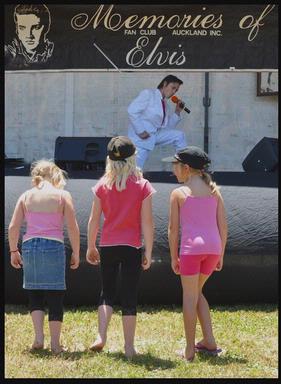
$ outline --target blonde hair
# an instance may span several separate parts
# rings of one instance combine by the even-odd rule
[[[140,179],[142,177],[142,173],[140,169],[136,165],[136,158],[135,154],[122,161],[113,161],[107,155],[106,162],[106,168],[104,176],[105,180],[105,185],[111,190],[114,184],[115,184],[117,190],[120,191],[124,190],[126,187],[126,183],[129,176],[133,176],[137,179]]]
[[[203,180],[211,189],[211,193],[219,194],[219,186],[214,182],[209,174],[203,170],[201,170],[201,176]]]
[[[31,168],[32,185],[37,186],[43,181],[46,180],[52,183],[53,186],[57,188],[63,189],[66,184],[66,180],[67,174],[64,170],[60,169],[52,160],[41,159],[32,163]]]
[[[220,193],[219,191],[220,187],[212,180],[211,176],[207,172],[203,170],[195,169],[189,166],[190,170],[191,173],[194,174],[200,175],[203,181],[210,187],[211,191],[211,193],[219,194]]]

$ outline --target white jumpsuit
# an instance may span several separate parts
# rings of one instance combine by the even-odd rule
[[[128,108],[129,119],[128,136],[137,148],[137,165],[142,169],[151,149],[152,151],[155,145],[166,145],[170,144],[174,145],[176,151],[185,148],[187,145],[184,132],[174,129],[175,127],[182,118],[175,113],[168,114],[168,109],[165,103],[165,118],[163,122],[163,116],[162,95],[159,89],[156,89],[144,89],[139,94],[130,104]],[[145,131],[151,136],[146,139],[142,139],[137,135]]]

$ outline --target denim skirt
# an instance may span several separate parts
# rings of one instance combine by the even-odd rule
[[[65,248],[63,243],[59,241],[42,238],[32,238],[22,243],[23,273],[23,289],[56,290],[66,290],[65,277]]]

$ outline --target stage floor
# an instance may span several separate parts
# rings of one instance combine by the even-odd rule
[[[269,187],[271,188],[278,187],[278,171],[272,172],[242,172],[220,171],[213,171],[211,174],[214,181],[219,185],[223,185],[265,187]],[[162,171],[154,171],[150,172],[144,172],[144,177],[151,182],[164,183],[173,183],[177,184],[176,178],[172,172]],[[104,171],[102,170],[68,170],[68,175],[69,179],[98,179],[103,175]],[[28,176],[30,173],[30,164],[26,164],[19,167],[5,167],[5,176]]]

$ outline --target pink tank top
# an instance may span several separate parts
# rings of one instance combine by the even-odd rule
[[[221,240],[217,223],[217,198],[214,196],[188,196],[180,209],[181,239],[180,254],[184,255],[189,254],[195,255],[196,254],[221,254],[222,249]]]
[[[61,241],[63,242],[63,214],[54,212],[50,213],[46,212],[26,212],[25,217],[27,225],[26,232],[23,237],[23,241],[36,237],[44,238],[48,238]]]
[[[62,212],[37,212],[27,211],[25,207],[26,232],[23,236],[23,242],[33,238],[37,237],[57,240],[63,242],[64,237],[63,235],[64,217]],[[62,201],[60,198],[60,205]]]

